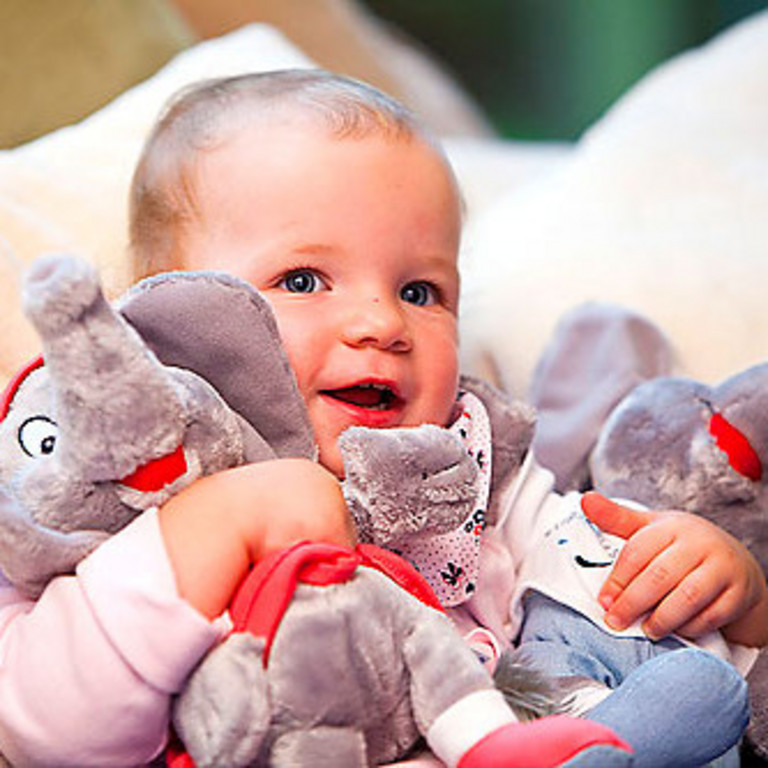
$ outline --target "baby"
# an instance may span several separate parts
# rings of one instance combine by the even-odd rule
[[[462,205],[457,183],[442,150],[407,110],[372,88],[320,71],[291,71],[239,77],[201,84],[180,95],[158,121],[137,167],[131,197],[131,242],[137,277],[171,269],[228,271],[252,283],[271,304],[315,432],[320,462],[284,458],[207,477],[114,537],[83,562],[76,577],[56,579],[34,606],[21,602],[10,589],[0,595],[0,750],[27,760],[76,763],[119,764],[146,762],[164,747],[170,697],[220,633],[216,621],[248,566],[270,551],[305,537],[343,542],[353,539],[338,480],[344,474],[338,439],[351,425],[381,428],[454,423],[460,415],[478,425],[474,450],[489,458],[505,437],[490,433],[482,397],[459,401],[457,316]],[[561,592],[539,580],[520,590],[518,554],[533,529],[526,527],[540,508],[570,504],[568,517],[591,532],[580,506],[607,532],[629,537],[609,577],[592,589],[594,630],[609,639],[644,617],[644,629],[658,639],[678,631],[695,638],[719,627],[728,643],[754,647],[768,643],[768,591],[756,562],[738,542],[697,516],[632,511],[598,498],[564,500],[551,492],[551,476],[529,459],[510,485],[477,502],[489,514],[472,525],[468,543],[459,532],[412,556],[470,640],[481,638],[493,654],[519,633],[525,600],[536,617],[535,601],[560,600]],[[744,683],[729,664],[674,640],[657,644],[633,639],[649,657],[669,658],[666,710],[651,708],[645,720],[635,716],[639,703],[654,699],[661,671],[632,657],[616,667],[614,695],[593,697],[594,681],[579,667],[582,710],[614,728],[648,765],[705,763],[729,749],[745,727]],[[39,662],[51,651],[43,632],[70,638],[44,672]],[[707,676],[693,694],[676,683],[691,669]],[[697,740],[690,739],[690,720],[715,720],[717,728],[698,728]],[[125,563],[142,562],[142,577],[128,575]],[[51,690],[62,692],[57,702],[38,695]],[[90,632],[95,654],[77,635]],[[100,663],[107,679],[90,674]],[[58,685],[45,678],[53,665]],[[637,669],[632,687],[621,683]],[[172,643],[162,634],[173,625]],[[85,653],[93,664],[83,671]]]
[[[457,390],[457,317],[459,285],[456,263],[460,237],[461,203],[457,185],[445,156],[409,113],[374,92],[324,74],[295,72],[237,79],[198,89],[176,103],[159,123],[136,172],[132,201],[132,245],[141,276],[166,269],[221,269],[239,275],[259,289],[271,303],[316,434],[322,464],[341,477],[338,437],[350,426],[389,427],[431,423],[447,425],[455,418]],[[532,498],[539,470],[528,467],[516,491],[529,499],[505,510],[487,535],[502,538],[518,560],[518,572],[509,567],[506,580],[486,581],[469,551],[459,578],[441,579],[459,557],[438,559],[450,536],[434,542],[433,551],[410,554],[468,631],[467,615],[508,590],[517,576],[519,586],[511,615],[485,616],[480,625],[500,639],[515,633],[523,595],[571,596],[576,590],[540,583],[541,574],[531,575],[531,557],[519,561],[535,537],[534,510],[553,501]],[[734,684],[711,688],[720,692],[721,749],[743,726],[743,687]],[[683,539],[705,529],[696,518],[657,522],[656,529],[672,526]],[[704,669],[682,667],[677,678],[669,671],[665,677],[674,690],[685,674],[709,679],[711,658],[695,659]],[[643,612],[672,590],[676,575],[669,566],[668,583],[646,591]],[[643,735],[633,730],[635,748],[653,762],[653,725]],[[608,623],[625,630],[622,598],[617,595]],[[639,662],[636,655],[608,680],[616,687]],[[584,684],[586,708],[606,694]],[[647,584],[648,574],[627,588],[624,603]],[[658,610],[662,618],[681,597],[670,593]],[[660,638],[673,627],[655,627],[653,615],[645,626]],[[609,724],[630,736],[620,720],[636,718],[607,716]],[[682,646],[678,640],[663,641],[652,653]],[[593,544],[594,531],[581,521],[582,534]],[[599,622],[601,612],[596,600],[588,616]],[[588,678],[582,664],[566,676]],[[708,530],[714,550],[721,545],[719,534]],[[660,542],[658,555],[664,562],[672,556]],[[708,711],[699,697],[700,710],[690,712],[691,720]],[[201,150],[191,165],[186,146]],[[482,588],[467,601],[466,586]],[[668,709],[657,714],[662,723],[668,720]],[[578,502],[559,506],[579,511]],[[681,571],[678,578],[699,579]],[[609,556],[598,547],[601,562]]]

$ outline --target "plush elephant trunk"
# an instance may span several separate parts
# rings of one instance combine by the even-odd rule
[[[48,256],[35,261],[24,285],[23,299],[25,311],[41,337],[45,365],[49,372],[60,437],[57,452],[62,463],[77,468],[93,483],[126,476],[148,460],[170,453],[181,444],[184,427],[184,418],[180,392],[171,375],[146,348],[138,335],[107,302],[100,288],[96,271],[85,262],[64,256]]]

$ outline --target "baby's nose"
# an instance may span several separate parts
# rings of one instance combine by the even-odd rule
[[[356,302],[342,329],[342,335],[346,344],[353,346],[371,346],[394,351],[406,351],[410,349],[412,342],[404,309],[399,301],[375,295]]]

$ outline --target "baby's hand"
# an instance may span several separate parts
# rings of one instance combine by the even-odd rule
[[[588,493],[582,498],[582,508],[589,519],[605,531],[628,539],[600,593],[599,600],[606,610],[605,623],[616,629],[623,629],[648,612],[643,625],[645,633],[654,640],[675,633],[693,639],[719,628],[729,641],[760,647],[768,643],[768,590],[765,579],[756,560],[740,542],[704,518],[690,513],[674,511],[640,511],[621,506],[596,493]]]

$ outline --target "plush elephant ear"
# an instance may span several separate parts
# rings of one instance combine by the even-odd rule
[[[497,519],[499,495],[496,491],[510,482],[512,477],[518,472],[532,445],[536,421],[535,410],[521,401],[510,399],[507,395],[481,379],[466,375],[460,377],[459,388],[470,392],[480,399],[487,410],[492,434],[491,505],[488,511],[488,521],[492,523]]]
[[[270,446],[278,457],[299,456],[314,458],[315,450],[312,430],[307,412],[281,342],[273,313],[264,299],[248,283],[222,273],[210,272],[171,272],[146,279],[130,290],[119,303],[120,311],[164,364],[191,370],[209,382],[233,410],[243,417]]]
[[[640,383],[670,374],[674,356],[670,342],[652,322],[638,313],[619,305],[592,302],[575,307],[561,318],[535,369],[527,399],[537,409],[538,421],[533,448],[539,462],[553,472],[557,491],[583,490],[590,483],[589,458],[606,420],[620,401]]]

